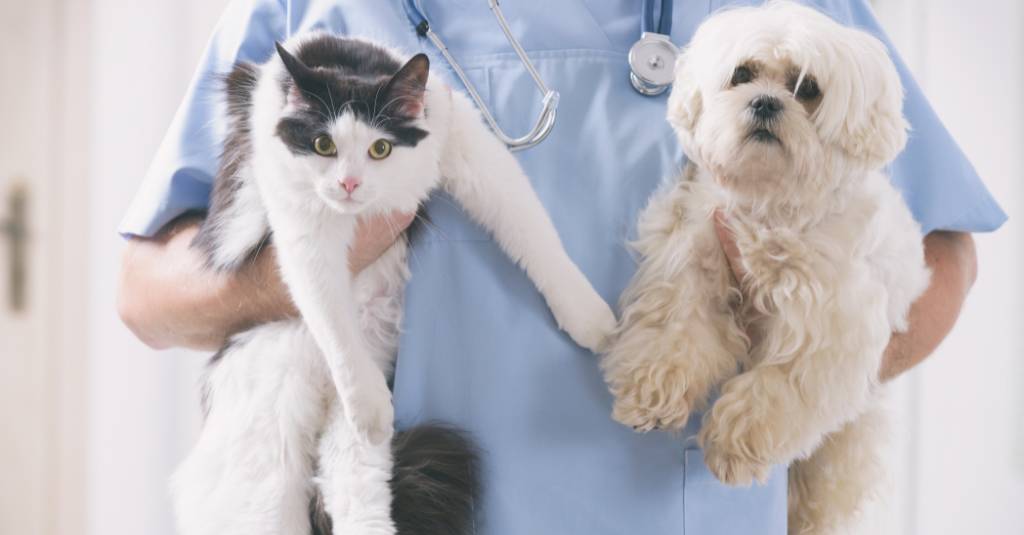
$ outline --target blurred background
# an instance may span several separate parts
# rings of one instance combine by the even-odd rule
[[[177,106],[225,0],[0,0],[0,391],[0,534],[55,535],[170,535],[174,530],[165,480],[194,440],[199,422],[196,382],[206,356],[180,351],[154,352],[137,342],[118,320],[115,308],[115,286],[122,243],[115,230]],[[980,275],[956,328],[932,359],[895,382],[900,423],[893,451],[897,492],[889,521],[906,535],[1024,533],[1024,289],[1020,280],[1024,256],[1024,2],[1013,0],[875,0],[876,11],[945,122],[1012,219],[998,233],[977,236]]]

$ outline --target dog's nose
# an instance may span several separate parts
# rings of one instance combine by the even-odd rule
[[[756,118],[764,120],[771,119],[782,110],[782,104],[780,100],[774,97],[765,95],[761,95],[750,101],[750,107]]]

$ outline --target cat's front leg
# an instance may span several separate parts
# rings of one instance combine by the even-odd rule
[[[881,356],[890,335],[884,289],[861,272],[844,275],[817,268],[799,273],[782,269],[774,272],[790,282],[799,281],[796,285],[769,286],[775,290],[753,297],[773,304],[774,311],[761,325],[756,367],[726,382],[720,397],[706,417],[700,437],[708,467],[723,483],[745,485],[766,479],[773,464],[786,464],[813,451],[824,437],[863,412],[867,407],[875,389]],[[836,279],[815,280],[807,273],[827,273]],[[757,270],[752,276],[765,273]]]
[[[319,472],[316,479],[323,499],[323,509],[329,516],[333,533],[365,535],[393,535],[396,530],[391,516],[392,496],[390,483],[393,466],[390,442],[378,444],[367,444],[351,426],[342,406],[335,400],[331,405],[330,414],[327,425],[323,429],[319,447]]]
[[[383,373],[372,357],[360,326],[352,279],[348,266],[347,251],[353,237],[355,218],[335,215],[333,220],[321,221],[293,230],[293,226],[284,223],[275,225],[275,243],[283,277],[300,312],[311,333],[324,354],[332,378],[346,415],[354,429],[372,444],[386,443],[393,434],[393,410],[390,391]]]
[[[611,309],[567,254],[551,220],[519,164],[507,149],[484,125],[478,112],[464,96],[454,93],[452,110],[453,118],[442,161],[442,173],[445,178],[445,187],[472,217],[491,232],[506,254],[523,268],[544,297],[558,324],[578,344],[596,352],[603,349],[615,328],[616,320]]]
[[[328,365],[333,370],[341,369],[343,371],[331,371],[336,384],[339,392],[344,391],[340,398],[345,408],[347,420],[360,435],[372,445],[388,444],[394,433],[394,411],[391,392],[388,386],[386,378],[378,366],[367,357],[361,355],[355,363],[343,362],[350,358],[345,355],[351,355],[356,353],[343,350],[335,354],[341,357],[329,360]],[[351,370],[349,379],[336,379]]]

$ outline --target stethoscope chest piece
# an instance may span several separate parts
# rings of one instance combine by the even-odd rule
[[[650,32],[643,32],[640,39],[631,48],[628,55],[631,83],[636,90],[644,95],[653,96],[661,94],[670,87],[674,76],[674,64],[679,53],[678,49],[671,41],[667,35]]]

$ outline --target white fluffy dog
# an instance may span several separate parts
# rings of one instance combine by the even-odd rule
[[[724,483],[742,486],[767,477],[771,465],[794,462],[790,471],[790,533],[834,533],[847,528],[883,476],[880,448],[884,425],[877,374],[891,332],[906,330],[908,308],[929,284],[920,229],[882,170],[905,146],[907,125],[902,115],[902,85],[884,45],[868,34],[842,26],[813,9],[789,2],[773,2],[761,7],[726,10],[706,20],[678,61],[668,116],[692,165],[681,179],[655,195],[641,216],[635,246],[642,258],[638,272],[624,295],[620,335],[601,364],[615,399],[613,418],[640,431],[683,428],[691,412],[702,410],[714,389],[721,395],[705,415],[699,439],[709,468]],[[712,213],[723,211],[742,255],[743,280],[737,285],[716,235]]]

